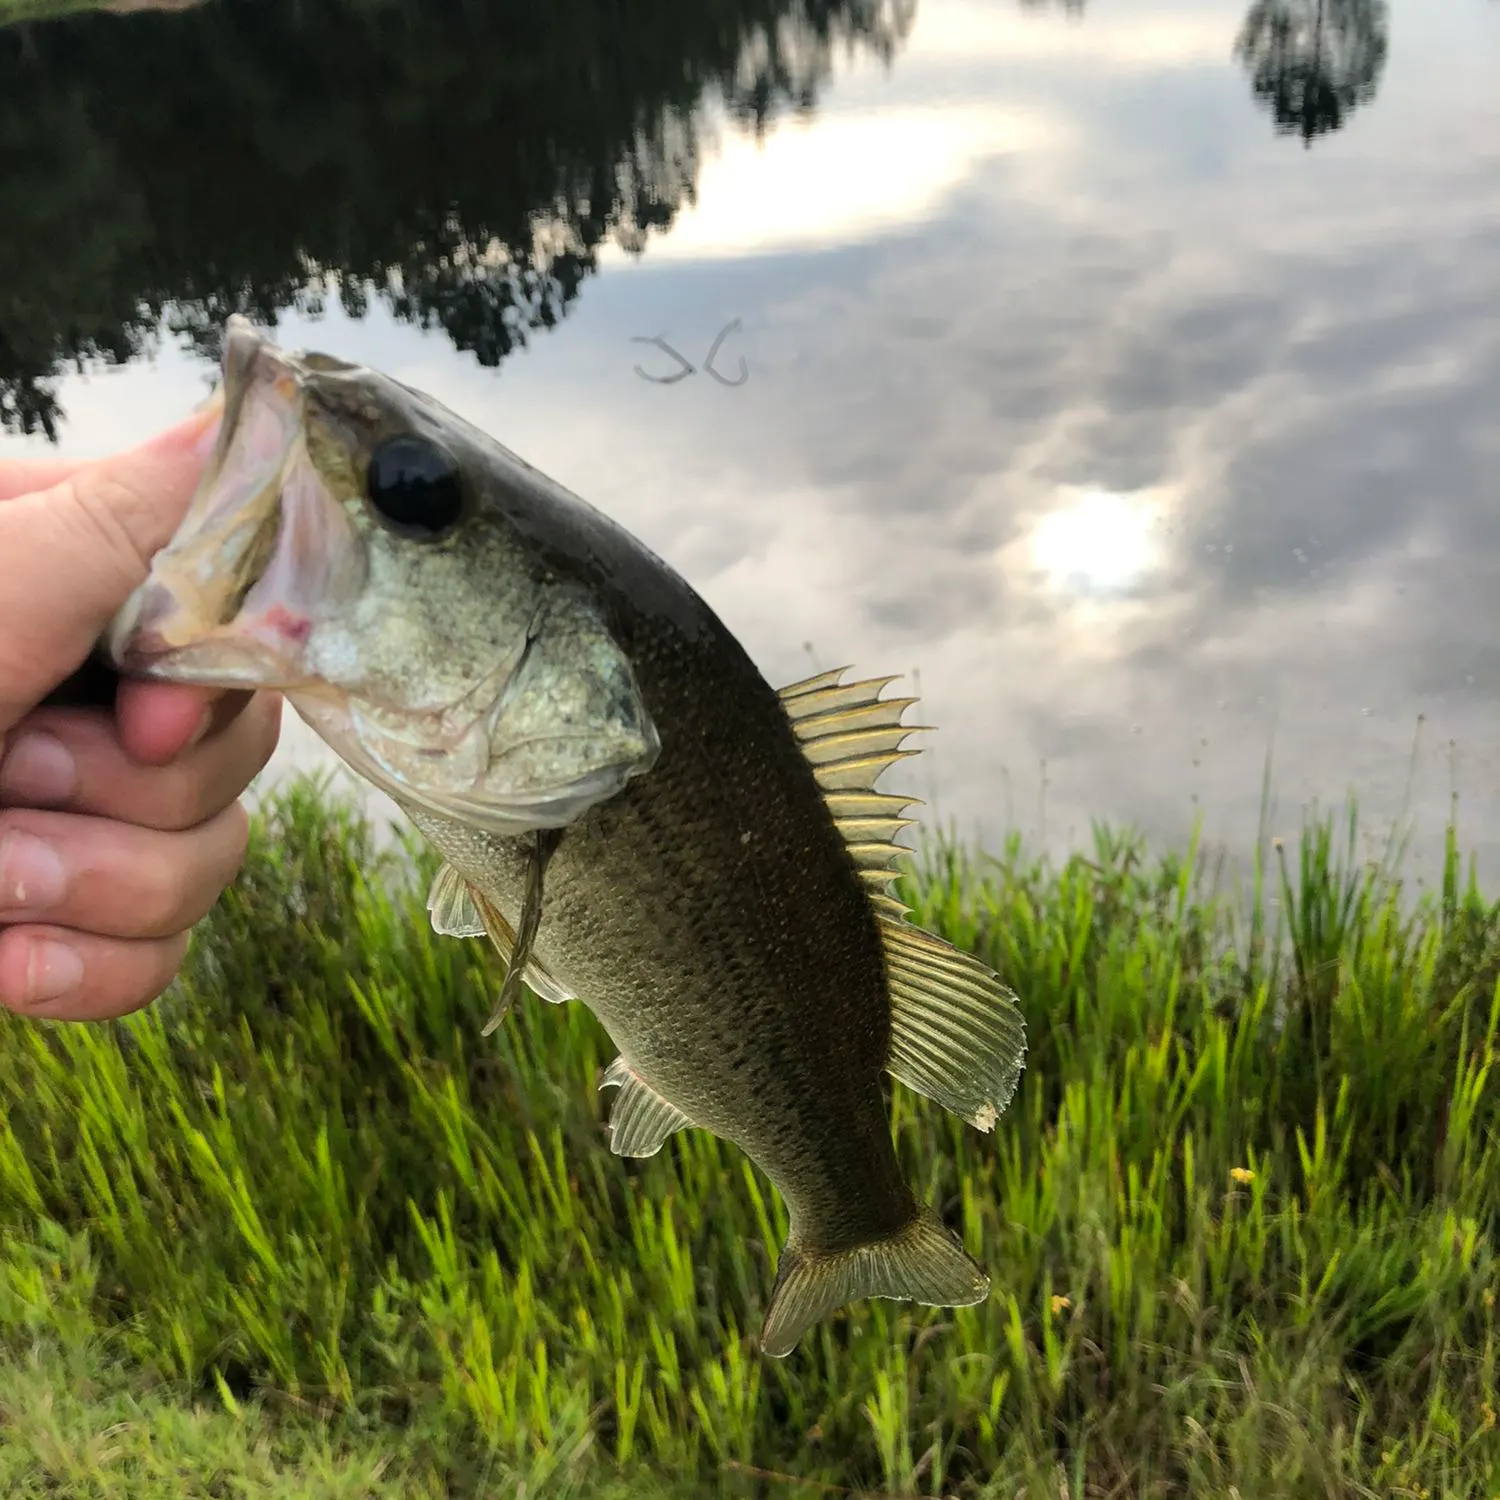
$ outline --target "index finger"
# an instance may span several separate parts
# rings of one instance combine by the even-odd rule
[[[116,699],[116,718],[122,745],[135,760],[146,765],[165,765],[201,739],[229,725],[251,700],[251,693],[243,690],[205,689],[182,684],[124,679]]]
[[[124,748],[143,765],[163,765],[207,735],[225,727],[251,700],[250,691],[211,687],[193,687],[185,682],[152,682],[120,675],[114,665],[95,654],[70,677],[44,697],[38,708],[101,708],[114,715]]]
[[[200,687],[184,684],[124,678],[114,666],[96,653],[65,681],[42,699],[39,708],[93,708],[106,710],[115,717],[121,742],[134,760],[147,765],[163,765],[206,735],[226,726],[250,701],[250,691]]]

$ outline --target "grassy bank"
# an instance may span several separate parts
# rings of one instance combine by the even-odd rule
[[[1324,824],[1272,859],[1263,891],[1231,901],[1207,893],[1191,858],[1147,865],[1134,843],[1100,834],[1094,854],[1049,871],[1014,849],[995,862],[936,856],[907,892],[925,923],[985,955],[1022,995],[1033,1044],[1019,1096],[993,1137],[977,1136],[901,1090],[893,1109],[904,1162],[994,1274],[986,1304],[950,1313],[875,1302],[832,1321],[785,1362],[763,1361],[753,1343],[784,1225],[779,1204],[735,1150],[689,1131],[648,1162],[620,1162],[603,1145],[597,1080],[613,1049],[586,1011],[531,1000],[493,1039],[479,1038],[499,973],[480,944],[431,936],[421,897],[353,814],[300,785],[272,805],[257,828],[245,875],[202,928],[181,987],[148,1013],[108,1028],[0,1022],[0,1491],[9,1496],[237,1496],[735,1494],[1048,1495],[1493,1495],[1500,1491],[1494,1233],[1500,1188],[1494,1079],[1500,920],[1450,857],[1443,887],[1413,906]]]

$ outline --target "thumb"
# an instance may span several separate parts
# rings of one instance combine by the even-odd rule
[[[0,502],[0,740],[13,724],[85,661],[117,610],[146,575],[152,555],[166,544],[184,516],[216,435],[221,410],[217,403],[138,447],[81,467],[50,488]]]

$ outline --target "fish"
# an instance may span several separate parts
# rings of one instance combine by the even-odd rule
[[[320,353],[285,351],[239,316],[225,328],[217,443],[183,521],[108,629],[107,655],[124,675],[218,687],[276,689],[347,766],[393,799],[442,859],[427,902],[436,933],[488,937],[508,967],[489,1032],[526,983],[543,1001],[585,1003],[619,1050],[598,1084],[612,1091],[605,1131],[615,1154],[647,1158],[684,1128],[711,1131],[745,1153],[784,1200],[788,1224],[757,1343],[765,1356],[785,1358],[815,1324],[872,1296],[947,1307],[983,1302],[991,1278],[904,1177],[892,1141],[885,1074],[987,1133],[1011,1101],[1025,1061],[1026,1029],[1018,999],[990,966],[916,925],[895,895],[914,798],[876,789],[881,773],[910,754],[912,698],[886,692],[897,677],[852,678],[846,666],[774,689],[724,623],[682,577],[627,530],[434,399],[375,370]]]

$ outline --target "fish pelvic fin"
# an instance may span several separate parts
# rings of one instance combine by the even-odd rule
[[[908,1301],[931,1306],[967,1306],[983,1301],[990,1291],[989,1278],[930,1208],[919,1203],[909,1224],[888,1237],[840,1251],[822,1252],[795,1244],[795,1235],[784,1248],[760,1338],[761,1352],[778,1359],[788,1356],[808,1329],[845,1304],[872,1296]]]
[[[450,864],[444,863],[439,868],[431,886],[427,902],[432,928],[436,934],[469,937],[484,936],[488,930],[474,902],[467,883]]]
[[[1014,994],[983,962],[908,922],[908,909],[886,890],[900,875],[899,861],[910,852],[894,839],[914,821],[902,815],[916,799],[875,791],[875,782],[889,765],[916,752],[902,748],[906,737],[924,727],[901,723],[914,698],[880,696],[894,676],[844,683],[848,668],[838,668],[781,688],[779,697],[878,916],[892,1009],[892,1034],[887,1072],[982,1131],[990,1131],[1014,1094],[1026,1051],[1025,1022]]]

